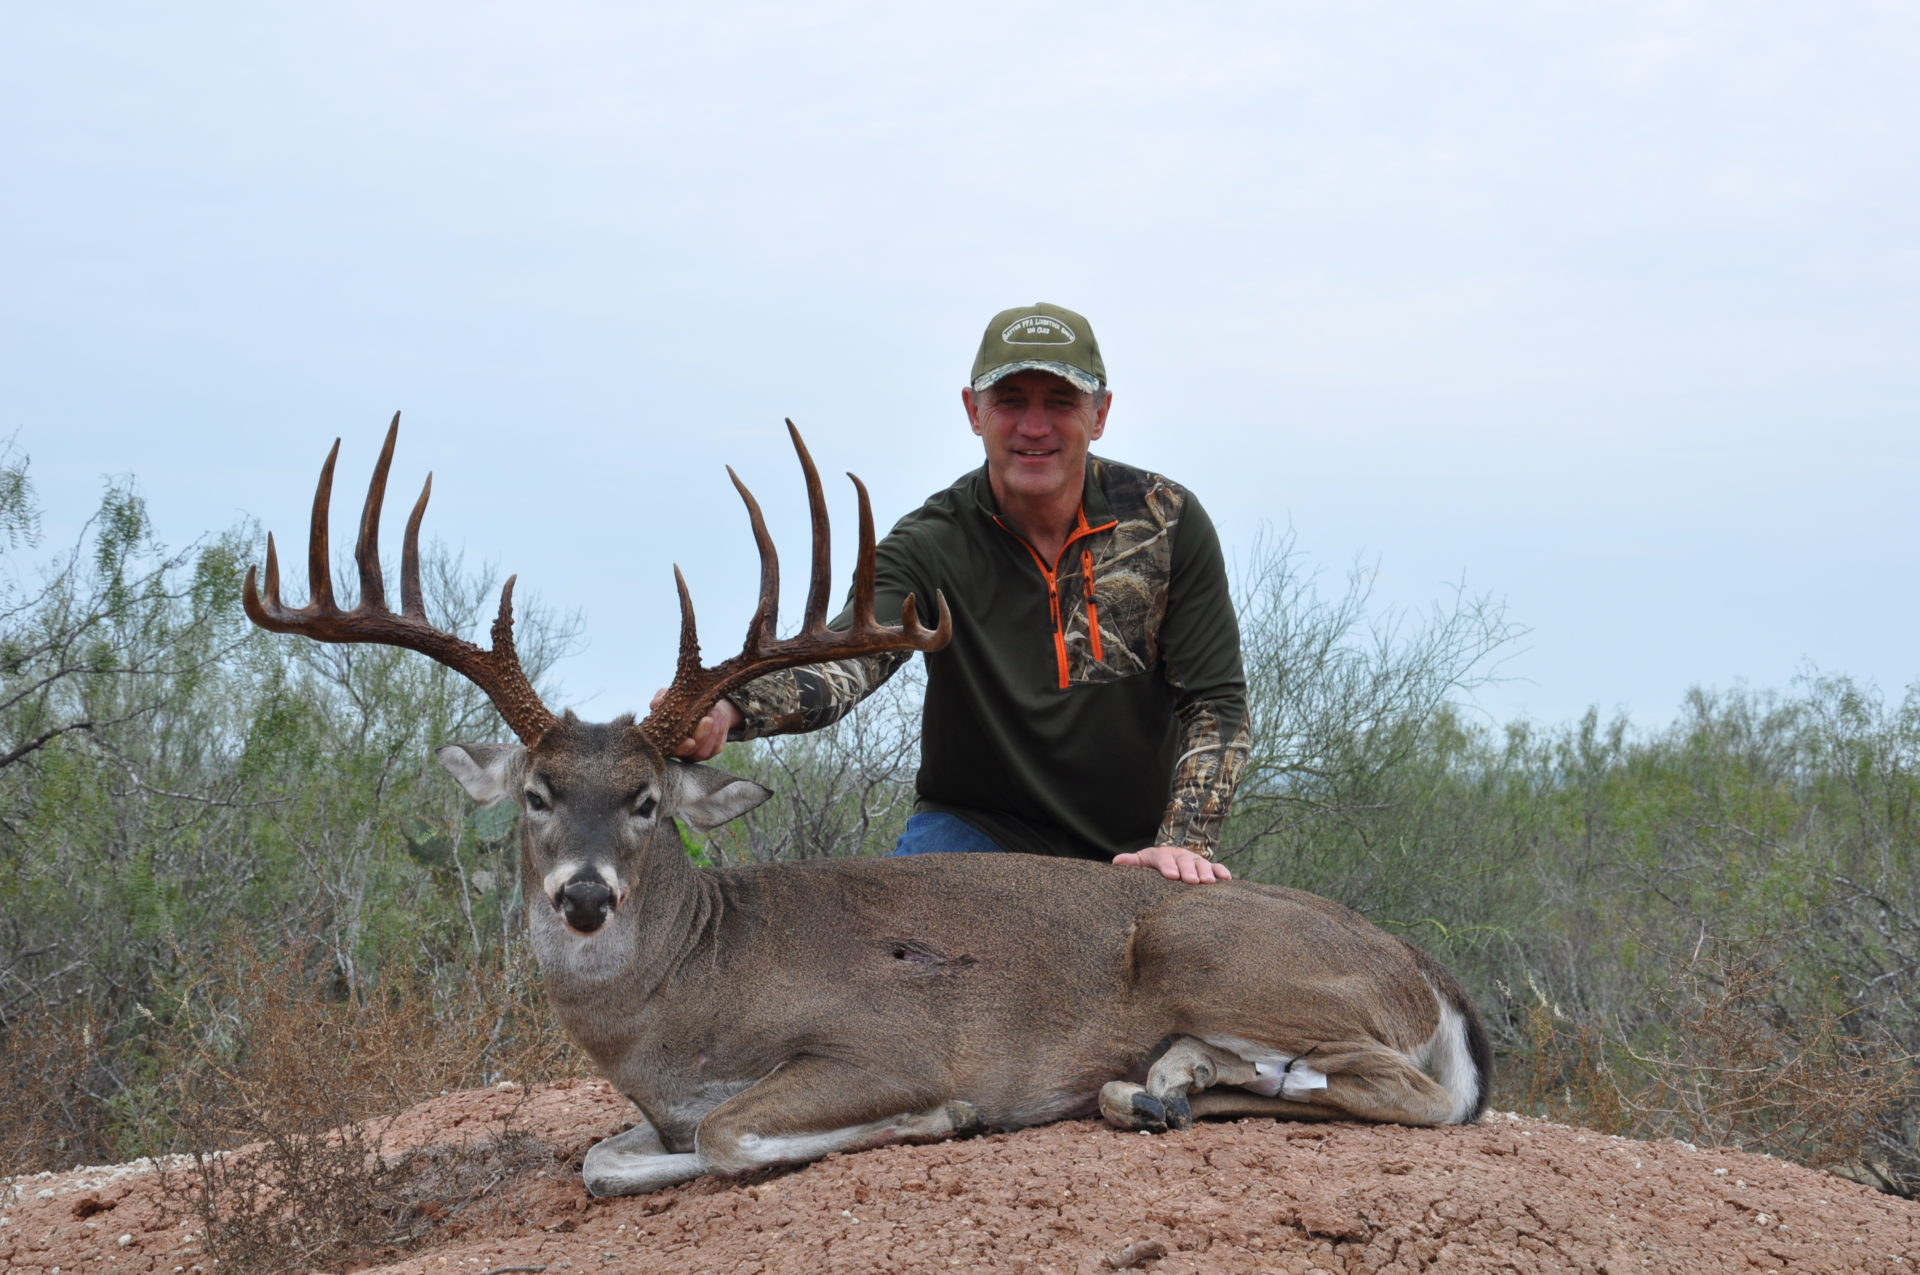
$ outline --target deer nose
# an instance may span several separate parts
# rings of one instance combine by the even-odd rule
[[[593,933],[601,926],[614,907],[614,892],[602,881],[595,879],[581,879],[569,883],[561,889],[558,905],[567,924],[578,932]]]

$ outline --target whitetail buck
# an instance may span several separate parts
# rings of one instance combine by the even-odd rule
[[[648,718],[593,725],[544,707],[516,659],[508,579],[487,651],[431,626],[423,611],[416,542],[432,479],[406,525],[399,615],[387,609],[376,536],[399,416],[372,475],[356,547],[361,601],[343,612],[332,599],[326,528],[337,440],[322,471],[312,513],[307,607],[284,606],[270,537],[262,596],[249,570],[244,605],[255,624],[328,641],[389,643],[420,651],[468,676],[486,691],[523,744],[451,744],[438,750],[443,764],[481,804],[513,800],[523,808],[521,863],[532,941],[562,1023],[644,1118],[587,1153],[584,1180],[594,1195],[643,1193],[708,1173],[733,1173],[897,1141],[1036,1124],[1098,1111],[1121,1129],[1163,1131],[1204,1115],[1264,1115],[1427,1124],[1473,1122],[1484,1108],[1491,1055],[1473,1009],[1453,978],[1429,956],[1332,901],[1292,889],[1240,882],[1187,886],[1146,870],[1018,854],[854,858],[722,869],[695,867],[684,852],[673,819],[705,830],[742,814],[770,795],[758,785],[667,755],[720,695],[769,670],[878,650],[939,650],[952,635],[944,598],[933,630],[917,623],[911,598],[897,627],[874,621],[872,515],[862,486],[852,630],[828,629],[828,533],[818,475],[795,431],[813,513],[813,572],[801,633],[775,641],[778,562],[757,504],[736,476],[762,556],[762,590],[742,654],[703,670],[684,579],[680,658],[671,691]]]

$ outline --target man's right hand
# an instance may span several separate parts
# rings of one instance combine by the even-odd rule
[[[1232,874],[1228,868],[1189,848],[1161,845],[1115,856],[1112,861],[1115,865],[1151,867],[1170,880],[1182,880],[1190,884],[1232,880]]]
[[[688,761],[704,762],[718,754],[726,744],[729,732],[744,723],[744,716],[731,700],[722,697],[695,726],[691,734],[680,742],[673,755]],[[650,708],[657,709],[667,693],[663,687],[652,697]]]

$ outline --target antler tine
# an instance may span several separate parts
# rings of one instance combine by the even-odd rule
[[[727,473],[747,509],[761,564],[760,596],[748,627],[746,645],[751,648],[772,639],[777,622],[780,574],[777,550],[767,528],[758,502],[731,466],[726,466]],[[683,638],[692,625],[691,603],[682,580],[680,585],[683,611]],[[680,569],[675,565],[676,579]]]
[[[941,591],[936,590],[935,597],[937,619],[934,629],[929,630],[919,623],[915,596],[909,594],[903,601],[900,627],[923,643],[922,650],[942,650],[952,639],[952,622],[949,608]]]
[[[691,596],[680,568],[675,564],[674,574],[681,612],[680,644],[673,681],[658,699],[657,705],[641,724],[642,734],[662,753],[671,754],[681,739],[725,691],[707,693],[711,684],[704,678],[700,663],[699,644]],[[764,599],[756,612],[755,625],[766,608]],[[750,511],[757,519],[758,509],[747,495]],[[767,556],[763,552],[763,575]]]
[[[853,628],[843,633],[826,627],[824,612],[830,565],[830,540],[817,471],[797,430],[787,422],[808,483],[814,544],[807,617],[800,634],[776,641],[771,632],[772,607],[778,584],[776,558],[758,506],[731,468],[729,473],[746,503],[762,556],[762,601],[741,652],[711,668],[700,667],[692,623],[692,608],[683,578],[676,567],[683,616],[681,653],[674,681],[637,729],[662,753],[672,753],[700,719],[721,697],[756,677],[794,666],[899,651],[932,651],[944,647],[952,636],[951,620],[943,597],[936,594],[940,616],[939,628],[929,631],[917,622],[913,598],[905,599],[900,626],[880,625],[873,617],[876,555],[870,499],[859,479],[853,478],[860,500],[860,545],[855,575]]]
[[[432,485],[429,479],[409,519],[403,551],[402,616],[388,610],[378,556],[378,525],[399,424],[396,414],[377,462],[362,515],[355,551],[361,582],[361,599],[350,611],[336,604],[331,585],[327,545],[331,485],[339,448],[337,439],[323,466],[311,516],[309,556],[310,600],[305,607],[288,608],[280,598],[277,547],[269,534],[263,600],[250,565],[242,594],[248,617],[263,628],[342,644],[367,643],[397,646],[421,652],[470,679],[487,694],[515,734],[531,746],[556,720],[533,688],[520,663],[512,636],[513,577],[505,583],[492,629],[492,649],[484,650],[427,622],[419,580],[418,535]]]
[[[375,465],[362,512],[355,549],[355,556],[360,582],[360,606],[369,610],[386,610],[386,600],[378,550],[378,532],[386,485],[397,436],[399,415],[396,411]]]
[[[675,679],[676,685],[685,676],[690,677],[699,671],[699,644],[693,606],[688,588],[681,570],[676,563],[674,573],[681,614],[681,632]]]
[[[433,656],[460,670],[486,692],[509,726],[526,744],[535,745],[556,720],[527,678],[521,666],[513,636],[512,596],[518,576],[509,576],[502,588],[498,611],[490,631],[491,650],[483,652],[449,635],[441,635],[475,653],[473,668],[464,667],[440,655]]]
[[[429,472],[421,493],[409,517],[403,539],[402,562],[402,614],[411,619],[425,620],[423,593],[421,589],[418,542],[419,532],[431,493],[432,476]]]
[[[268,535],[265,574],[265,591],[268,602],[274,609],[281,609],[279,585],[279,566],[276,547],[273,535],[270,531]],[[248,575],[248,582],[251,587],[253,568],[249,564]],[[249,596],[255,591],[249,586],[245,591]]]
[[[831,573],[830,528],[825,499],[818,472],[796,426],[787,418],[786,425],[802,467],[808,496],[811,532],[811,566],[808,596],[803,616],[802,632],[811,636],[822,636],[827,633],[826,616]]]
[[[888,633],[890,628],[878,624],[874,616],[876,546],[870,498],[865,484],[855,475],[847,473],[858,494],[859,522],[859,543],[854,582],[853,613],[854,631],[862,633]],[[918,623],[916,597],[909,593],[903,600],[898,630],[920,644],[917,649],[936,650],[943,648],[951,639],[951,615],[942,592],[936,590],[935,597],[938,618],[934,630],[927,629]]]
[[[514,647],[512,632],[514,620],[512,609],[512,597],[518,575],[511,575],[503,585],[495,619],[491,627],[490,634],[496,652],[511,656],[517,661],[517,651]]]
[[[847,476],[856,488],[858,509],[858,539],[853,592],[853,610],[855,629],[862,629],[874,624],[873,610],[875,591],[875,535],[869,493],[863,482],[850,471]]]
[[[341,439],[336,438],[323,465],[310,517],[309,557],[308,563],[310,608],[330,609],[334,607],[328,546],[329,540],[329,513],[332,482]]]

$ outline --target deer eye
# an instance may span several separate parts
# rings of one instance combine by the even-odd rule
[[[642,799],[635,808],[635,815],[640,818],[647,818],[651,816],[657,807],[657,801],[651,794]]]
[[[536,790],[530,788],[525,791],[525,802],[528,810],[534,812],[546,812],[549,808],[549,801]]]

